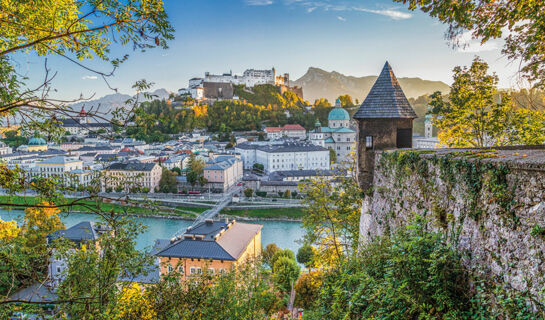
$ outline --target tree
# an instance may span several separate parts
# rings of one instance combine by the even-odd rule
[[[265,248],[262,253],[262,256],[263,262],[267,264],[272,267],[272,265],[271,261],[274,255],[280,250],[275,243],[269,243]]]
[[[284,198],[290,198],[291,196],[291,192],[290,190],[286,190],[283,195]]]
[[[347,95],[342,95],[337,98],[341,101],[341,106],[345,108],[351,108],[356,106],[354,104],[352,98],[350,95],[346,94]]]
[[[25,216],[22,231],[26,236],[27,245],[33,247],[38,247],[45,251],[46,240],[46,236],[58,230],[62,229],[64,225],[60,220],[58,213],[61,211],[51,203],[47,202],[42,202],[40,207],[33,207],[25,209]]]
[[[175,167],[170,170],[175,173],[179,176],[182,174],[181,169],[179,167]]]
[[[264,165],[260,163],[254,163],[252,168],[253,168],[254,171],[261,172],[261,173],[264,172]]]
[[[270,259],[270,264],[269,264],[272,268],[274,273],[274,267],[276,263],[276,261],[283,257],[286,257],[290,259],[295,261],[295,256],[293,252],[289,249],[278,249]]]
[[[327,148],[329,149],[330,161],[332,163],[336,163],[337,161],[337,155],[335,151],[336,150],[332,150],[334,149],[330,147],[331,148]]]
[[[189,159],[188,166],[187,181],[193,186],[199,183],[202,185],[206,184],[204,177],[202,177],[204,170],[205,164],[203,160],[201,159],[196,158],[194,154],[192,154]]]
[[[254,190],[250,188],[246,188],[244,191],[244,193],[245,197],[249,198],[253,196]]]
[[[305,267],[309,268],[311,267],[313,263],[314,249],[311,245],[307,244],[304,244],[303,246],[299,248],[296,258],[297,258],[297,262],[304,265]]]
[[[322,283],[322,276],[319,272],[315,271],[301,275],[297,281],[295,286],[296,296],[296,305],[310,311],[309,309],[314,309],[319,301],[319,295]]]
[[[273,273],[273,280],[283,293],[291,292],[290,291],[295,284],[295,282],[298,278],[300,273],[300,268],[297,263],[293,258],[286,256],[281,256],[274,262]]]
[[[160,192],[165,193],[177,193],[177,185],[176,174],[168,169],[167,168],[163,168],[159,185]]]
[[[455,46],[463,46],[465,34],[471,34],[472,38],[481,40],[481,44],[493,39],[504,38],[505,42],[502,52],[512,61],[520,60],[522,64],[521,70],[528,80],[541,87],[545,86],[545,39],[542,35],[543,21],[543,12],[545,5],[542,1],[527,0],[513,1],[479,0],[451,1],[418,0],[394,0],[408,5],[409,9],[414,10],[419,9],[449,25],[447,36]]]
[[[469,68],[455,67],[454,72],[454,83],[446,101],[439,93],[434,93],[431,97],[431,104],[435,125],[440,129],[438,136],[442,144],[451,147],[474,147],[497,146],[516,144],[539,144],[545,142],[545,133],[542,129],[545,124],[545,113],[537,111],[532,111],[515,107],[509,95],[498,92],[497,87],[498,77],[494,74],[489,76],[487,63],[476,57]]]

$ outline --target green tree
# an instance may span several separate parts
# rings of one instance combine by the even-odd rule
[[[336,163],[337,161],[337,155],[335,151],[335,150],[332,149],[334,148],[327,148],[329,149],[330,161],[332,163]]]
[[[272,265],[271,261],[274,255],[280,250],[275,243],[269,243],[265,248],[262,253],[262,256],[263,262],[267,264],[272,267]]]
[[[203,175],[204,171],[205,164],[203,160],[198,158],[193,154],[192,154],[189,159],[188,166],[187,181],[193,186],[194,186],[198,183],[202,185],[206,184],[205,183]]]
[[[289,249],[278,249],[273,255],[270,259],[269,264],[272,268],[274,273],[274,266],[277,260],[283,257],[286,257],[295,261],[295,256],[293,252]]]
[[[162,171],[161,178],[159,184],[159,188],[160,192],[165,193],[177,193],[177,186],[176,173],[173,172],[166,168],[163,168]]]
[[[542,34],[544,20],[542,13],[545,7],[545,2],[531,0],[509,1],[484,0],[446,1],[422,0],[394,0],[408,5],[409,9],[414,10],[419,9],[449,25],[447,36],[452,41],[454,45],[463,46],[463,33],[470,33],[474,39],[478,39],[483,43],[495,39],[504,38],[505,42],[502,52],[510,59],[514,61],[520,60],[522,64],[521,70],[528,80],[543,88],[545,81],[545,39]]]
[[[347,163],[332,177],[319,177],[309,182],[300,182],[299,191],[307,196],[303,200],[305,214],[302,220],[305,231],[305,242],[317,248],[314,260],[317,266],[332,267],[340,263],[354,252],[359,247],[359,225],[361,205],[364,195],[358,184],[355,171],[355,158],[351,163]],[[336,180],[336,185],[330,182]]]
[[[319,296],[322,283],[322,276],[318,271],[314,271],[304,274],[302,274],[297,281],[295,287],[296,295],[296,299],[295,303],[296,305],[305,309],[305,313],[310,312],[316,308],[317,303],[320,303]]]
[[[434,115],[434,121],[439,130],[438,136],[442,144],[452,147],[474,147],[497,146],[516,144],[539,144],[545,142],[545,133],[542,129],[545,124],[545,114],[541,112],[515,108],[509,95],[499,93],[497,89],[498,79],[496,75],[489,75],[487,63],[476,57],[471,66],[467,68],[455,67],[454,72],[454,83],[446,101],[439,92],[432,95],[430,104]]]
[[[260,163],[254,163],[252,168],[253,168],[254,171],[260,172],[264,172],[264,165]]]
[[[182,171],[181,173],[181,168],[177,167],[175,167],[172,169],[170,170],[178,175],[178,176],[181,175]]]
[[[286,293],[290,291],[294,286],[296,281],[299,277],[300,272],[300,268],[297,263],[293,258],[285,256],[281,256],[274,262],[273,271],[273,280],[282,292]]]
[[[296,258],[297,258],[297,262],[304,265],[305,267],[309,268],[312,266],[313,262],[314,253],[314,249],[311,245],[307,244],[304,244],[303,246],[299,248]]]
[[[254,190],[250,188],[246,188],[244,191],[244,193],[245,197],[249,198],[253,196]]]

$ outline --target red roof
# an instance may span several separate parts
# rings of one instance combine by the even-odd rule
[[[305,128],[298,124],[288,124],[281,127],[267,127],[263,130],[266,132],[272,132],[291,131],[305,131]]]
[[[263,130],[266,132],[279,132],[283,129],[279,127],[267,127]]]
[[[286,124],[288,125],[284,125],[283,130],[290,131],[296,131],[305,130],[305,128],[298,124]]]

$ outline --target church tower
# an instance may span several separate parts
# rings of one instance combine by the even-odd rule
[[[358,124],[358,179],[361,187],[365,191],[372,187],[375,161],[375,152],[388,149],[403,148],[412,148],[412,141],[413,121],[417,116],[406,97],[397,80],[390,65],[387,61],[378,78],[364,101],[354,116]]]

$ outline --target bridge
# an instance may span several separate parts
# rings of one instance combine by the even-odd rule
[[[191,227],[194,227],[208,219],[212,219],[227,206],[230,204],[233,195],[241,191],[242,187],[240,186],[236,186],[224,194],[222,198],[216,203],[214,207],[203,212],[196,218]],[[174,237],[182,236],[186,232],[187,228],[184,228],[177,231],[174,235]]]

